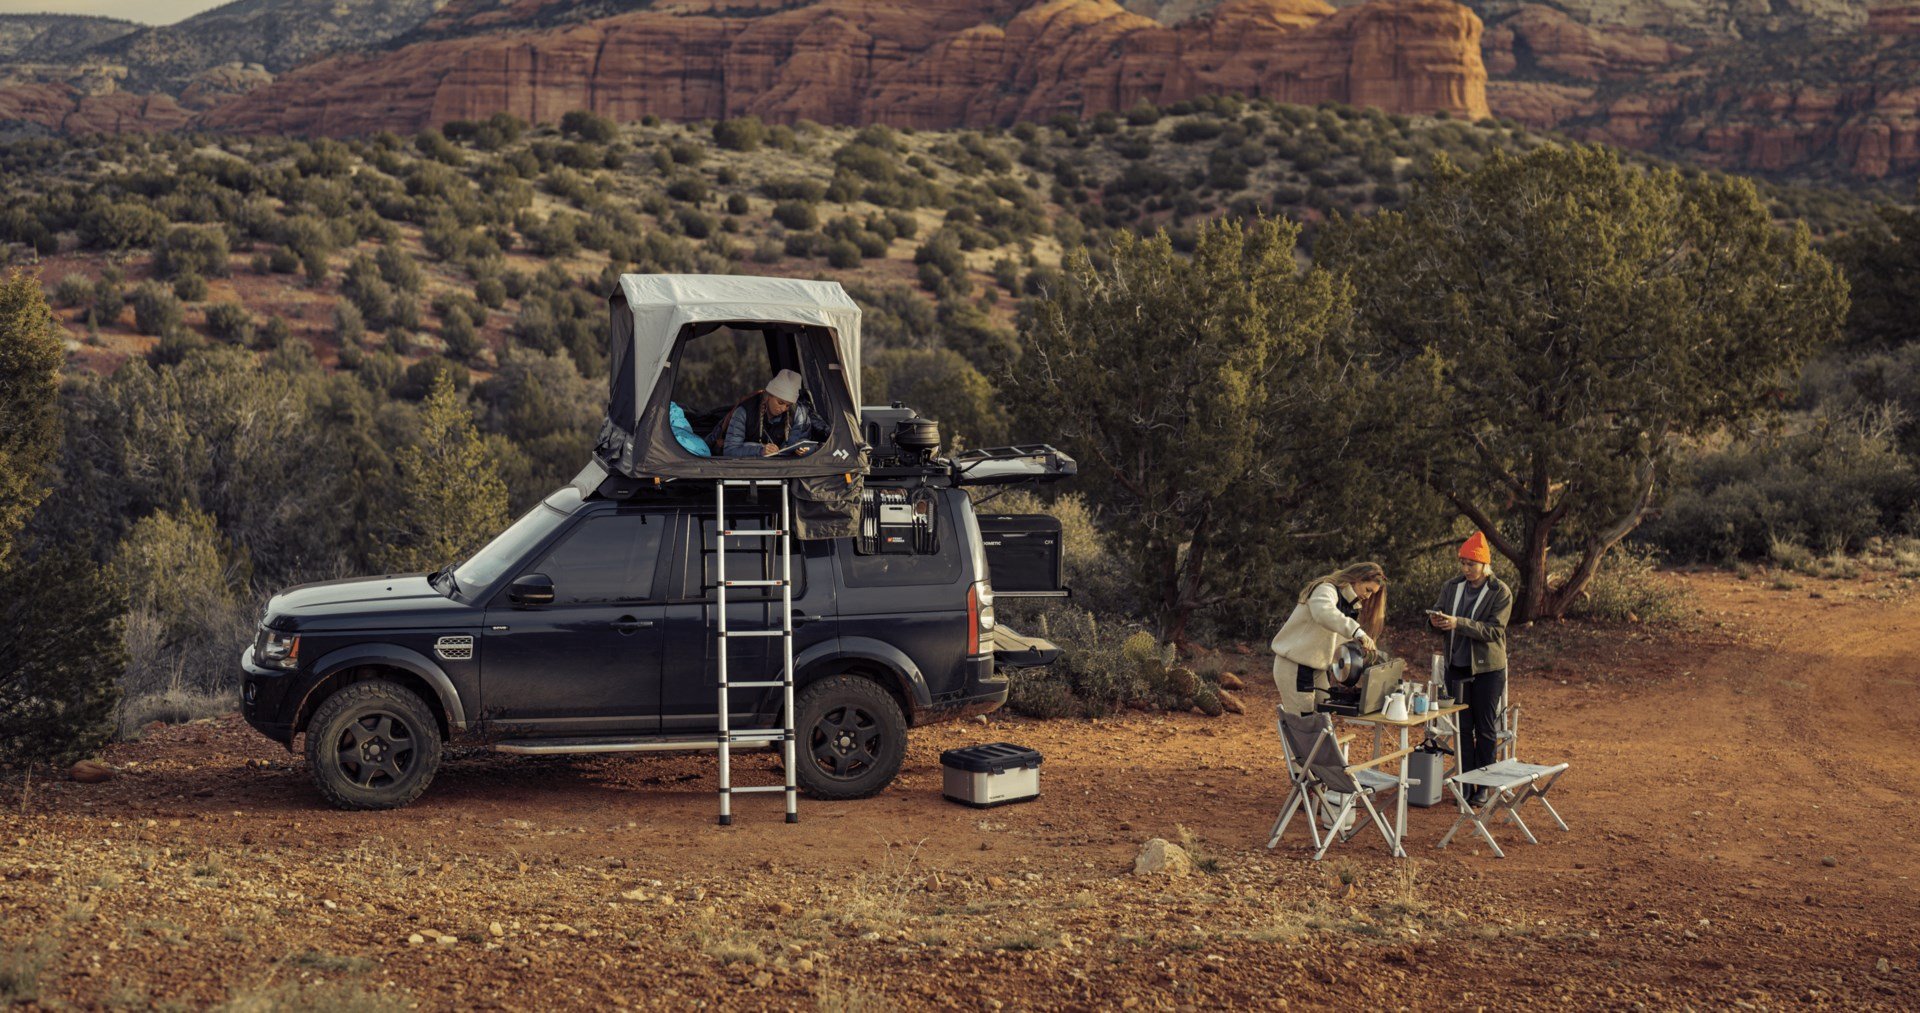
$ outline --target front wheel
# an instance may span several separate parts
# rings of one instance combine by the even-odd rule
[[[354,683],[329,696],[316,710],[306,730],[305,753],[311,775],[320,793],[339,809],[372,810],[399,808],[416,799],[432,781],[441,760],[442,746],[436,719],[416,693],[391,682],[379,679]]]
[[[828,800],[847,800],[869,797],[883,790],[896,776],[904,758],[908,723],[896,699],[878,683],[859,676],[832,676],[809,685],[797,699],[796,781],[813,797]]]

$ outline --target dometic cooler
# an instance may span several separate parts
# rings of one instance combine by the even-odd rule
[[[968,805],[982,808],[1030,800],[1039,795],[1038,770],[1042,762],[1041,754],[1030,748],[1002,742],[946,750],[940,755],[943,768],[943,794],[949,799]]]

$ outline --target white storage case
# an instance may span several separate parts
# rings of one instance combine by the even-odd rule
[[[1039,793],[1039,768],[1043,759],[1040,753],[1030,748],[1002,742],[953,749],[942,752],[943,778],[943,794],[949,799],[970,806],[983,808],[1035,799]]]

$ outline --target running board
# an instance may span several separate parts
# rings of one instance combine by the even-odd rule
[[[681,736],[586,737],[500,741],[491,746],[496,752],[539,755],[702,750],[718,749],[721,742],[716,736]],[[784,738],[784,731],[775,729],[757,736],[752,732],[735,733],[731,746],[775,745]]]

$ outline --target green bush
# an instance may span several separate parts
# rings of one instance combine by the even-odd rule
[[[618,137],[618,126],[613,120],[588,110],[576,110],[567,113],[561,118],[560,128],[564,134],[589,142],[604,144],[612,141]]]
[[[1683,588],[1658,572],[1659,553],[1648,545],[1627,543],[1618,547],[1604,558],[1598,571],[1567,612],[1569,616],[1605,621],[1672,625],[1686,620],[1688,598]],[[1563,577],[1573,564],[1564,562],[1554,577]]]
[[[696,205],[705,203],[712,198],[712,189],[705,180],[697,176],[680,176],[672,181],[667,188],[667,195],[674,200]]]
[[[184,311],[178,299],[156,284],[150,282],[137,287],[133,297],[136,329],[142,334],[163,336],[179,329],[184,323]]]
[[[61,764],[86,757],[103,745],[113,731],[113,713],[120,697],[118,679],[129,661],[121,638],[127,602],[117,583],[75,549],[48,551],[32,562],[16,559],[0,577],[0,655],[9,661],[0,667],[0,763],[39,761]]]
[[[723,149],[744,152],[756,150],[766,140],[766,126],[756,117],[748,116],[741,118],[722,120],[713,125],[712,134],[715,143]]]
[[[247,345],[252,341],[254,326],[251,316],[244,306],[236,302],[221,302],[209,306],[206,312],[206,325],[209,334],[216,339],[230,344]]]
[[[53,301],[57,306],[78,307],[90,301],[93,293],[93,280],[84,275],[72,273],[63,276],[55,287]]]
[[[837,269],[847,269],[858,267],[862,261],[862,252],[858,246],[844,239],[832,241],[827,247],[826,255],[829,265]]]
[[[794,230],[806,230],[816,228],[819,224],[819,217],[813,205],[799,200],[785,200],[777,203],[770,214],[774,220],[786,228]]]
[[[224,277],[228,271],[229,247],[224,231],[193,226],[177,226],[171,230],[155,249],[155,271],[161,278],[176,279],[188,273],[207,277]]]
[[[1813,547],[1822,553],[1859,551],[1874,536],[1920,532],[1920,476],[1913,459],[1899,450],[1889,427],[1856,415],[1839,419],[1816,418],[1803,421],[1797,431],[1700,452],[1684,464],[1673,495],[1657,517],[1642,528],[1639,536],[1679,560],[1766,559],[1776,542]]]

